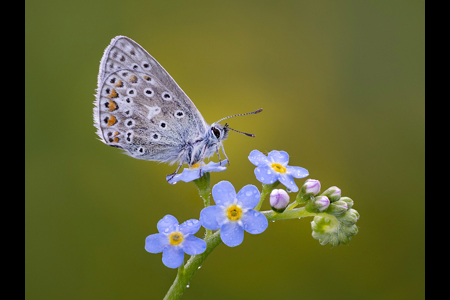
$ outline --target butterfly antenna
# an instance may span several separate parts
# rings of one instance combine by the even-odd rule
[[[260,113],[263,109],[261,108],[257,110],[252,112],[242,114],[238,114],[230,116],[223,118],[216,122],[214,123],[218,123],[226,119],[234,117],[247,115]],[[235,131],[237,130],[231,129]],[[240,133],[242,133],[241,131]],[[251,134],[250,136],[252,136]]]
[[[228,126],[227,122],[225,125],[226,128],[227,126],[227,128],[239,133],[246,135],[250,137],[255,137],[255,135],[253,134],[242,132],[234,129]]]

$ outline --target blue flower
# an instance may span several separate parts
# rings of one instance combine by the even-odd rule
[[[203,209],[200,214],[200,221],[203,227],[212,230],[221,229],[220,236],[225,245],[232,247],[237,246],[242,243],[244,235],[244,230],[252,234],[261,234],[268,226],[268,222],[266,217],[261,213],[252,209],[257,205],[260,199],[260,193],[254,185],[246,185],[237,194],[232,184],[227,181],[221,181],[214,186],[212,190],[212,195],[216,205],[210,206]]]
[[[257,180],[265,184],[272,184],[278,181],[288,188],[292,192],[297,192],[298,188],[293,179],[293,178],[303,178],[308,176],[309,174],[306,169],[299,167],[288,166],[289,156],[285,151],[277,151],[275,150],[270,152],[267,157],[264,154],[257,150],[253,150],[248,157],[251,163],[258,167],[254,171]]]
[[[179,225],[177,219],[171,215],[167,215],[157,223],[157,228],[159,233],[150,235],[146,238],[145,245],[145,250],[151,253],[158,253],[163,252],[162,260],[165,265],[170,268],[176,268],[181,266],[184,260],[184,253],[191,255],[196,255],[202,253],[206,250],[206,242],[203,240],[194,236],[195,233],[200,229],[201,225],[199,221],[194,219],[189,220]]]
[[[202,177],[204,173],[209,172],[213,172],[226,171],[226,165],[229,161],[226,159],[220,163],[216,163],[212,162],[212,161],[205,165],[205,163],[203,162],[198,163],[189,168],[185,168],[181,173],[169,178],[173,175],[168,175],[166,178],[167,181],[172,184],[176,184],[179,181],[189,182]]]

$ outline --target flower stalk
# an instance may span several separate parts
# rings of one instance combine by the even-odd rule
[[[206,171],[203,176],[193,181],[198,189],[199,193],[203,200],[205,208],[206,207],[210,206],[210,195],[211,191],[210,180],[210,173]]]
[[[173,300],[180,299],[192,277],[213,250],[221,243],[220,230],[218,230],[210,236],[205,238],[205,241],[207,245],[205,252],[191,257],[190,258],[185,265],[180,267],[176,278],[163,300]],[[278,213],[271,210],[267,211],[262,211],[261,213],[266,216],[268,221],[274,221],[283,220],[305,218],[303,217],[320,216],[330,218],[331,222],[334,226],[339,226],[339,222],[336,217],[323,213],[317,213],[309,212],[303,207],[295,209],[286,210],[282,213]]]
[[[205,241],[207,245],[205,252],[197,255],[191,256],[190,258],[184,266],[182,265],[178,270],[177,276],[169,290],[165,296],[163,300],[175,300],[181,298],[187,286],[195,272],[201,267],[203,263],[211,252],[221,243],[220,234],[220,229],[213,234],[208,237],[205,237]]]

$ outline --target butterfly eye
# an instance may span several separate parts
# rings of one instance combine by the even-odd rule
[[[213,132],[216,138],[219,139],[221,134],[220,135],[220,130],[216,129],[218,128],[212,127],[211,129]]]

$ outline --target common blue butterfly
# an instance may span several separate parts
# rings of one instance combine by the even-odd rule
[[[230,129],[251,136],[255,136],[235,130],[226,125],[217,124],[221,121],[231,117],[260,113],[262,108],[253,112],[226,117],[212,124],[208,125],[194,104],[158,62],[139,45],[128,37],[122,36],[116,36],[104,52],[100,65],[98,77],[98,84],[94,110],[94,124],[101,141],[105,144],[125,150],[128,155],[138,159],[179,164],[177,169],[172,175],[176,174],[183,163],[192,166],[217,153],[220,161],[219,147],[226,157],[222,142],[227,138]]]

